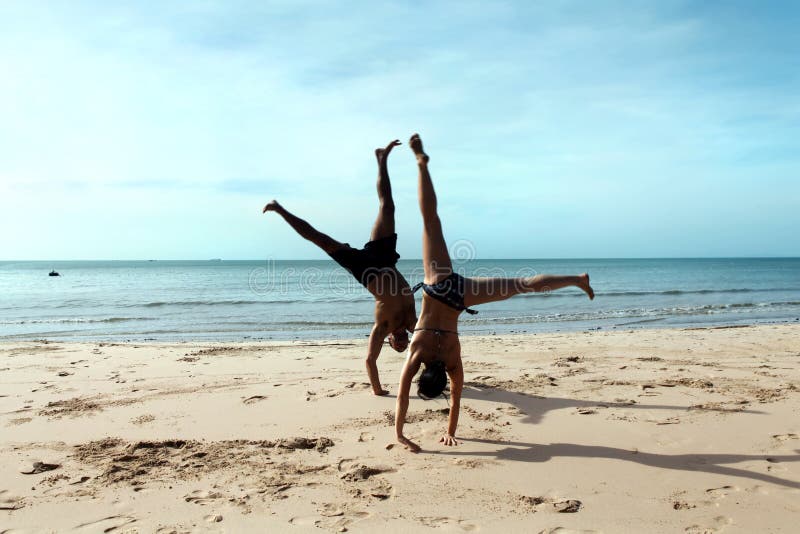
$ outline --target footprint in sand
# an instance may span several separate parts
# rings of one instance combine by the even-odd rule
[[[289,521],[290,524],[300,526],[312,526],[333,531],[346,532],[351,524],[370,516],[370,513],[363,511],[350,511],[331,503],[323,506],[320,512],[320,516],[304,516],[292,517]]]
[[[288,522],[293,525],[302,526],[317,526],[321,521],[318,517],[312,516],[299,516],[290,518]]]
[[[365,442],[374,440],[374,436],[368,432],[361,432],[360,436],[359,434],[358,442]]]
[[[343,472],[340,476],[341,479],[354,482],[366,480],[375,475],[395,471],[393,468],[384,466],[371,467],[366,465],[357,463],[352,465],[348,468],[344,468],[343,463],[339,462],[338,470]]]
[[[22,417],[20,418],[16,418],[9,420],[6,426],[16,426],[27,423],[33,420],[29,417]]]
[[[52,463],[48,463],[40,461],[34,460],[23,465],[19,468],[19,472],[26,475],[43,473],[44,472],[54,470],[60,467],[60,464]]]
[[[518,499],[520,503],[531,508],[533,512],[540,510],[550,509],[558,513],[575,513],[579,511],[583,505],[581,501],[576,499],[563,499],[558,501],[554,501],[549,498],[544,497],[520,495]],[[539,508],[546,505],[549,508]]]
[[[777,434],[772,436],[773,439],[781,443],[787,441],[800,439],[800,435],[793,433],[787,433],[785,434]]]
[[[598,534],[600,531],[590,530],[580,530],[572,529],[561,527],[555,527],[548,529],[542,530],[537,534]]]
[[[665,425],[680,424],[681,420],[677,417],[669,417],[665,419],[658,421],[647,421],[649,422],[653,422],[657,425]]]
[[[267,399],[267,395],[253,395],[243,400],[243,403],[249,405],[249,404],[253,404],[263,400]]]
[[[223,520],[223,516],[219,514],[211,514],[204,517],[205,521],[212,523],[220,522]]]
[[[715,488],[711,488],[706,490],[706,494],[714,501],[718,501],[724,499],[730,495],[730,494],[739,492],[742,490],[738,486],[726,485],[721,487]],[[718,507],[718,503],[713,503],[716,504]]]
[[[723,531],[726,526],[730,525],[734,521],[730,518],[725,516],[718,516],[713,519],[714,526],[709,526],[691,525],[683,530],[688,534],[715,534]]]
[[[195,490],[190,493],[184,496],[184,500],[187,502],[203,505],[211,503],[223,496],[219,493],[215,492],[206,490]]]
[[[151,422],[155,420],[155,416],[151,414],[144,414],[130,420],[131,423],[137,425],[142,425]]]
[[[771,494],[770,493],[769,489],[764,487],[760,485],[755,485],[744,490],[748,492],[749,493],[753,493],[766,496]]]
[[[497,407],[496,410],[504,413],[511,416],[521,417],[527,415],[527,414],[514,406],[504,406],[502,407]]]
[[[109,516],[98,520],[80,524],[73,528],[76,530],[83,530],[93,532],[101,532],[106,533],[113,532],[126,526],[136,522],[135,518],[128,516],[116,515],[114,516]]]
[[[370,389],[371,385],[367,382],[351,382],[343,386],[347,389],[364,390]]]
[[[21,498],[16,496],[12,494],[7,490],[0,490],[0,510],[15,510],[23,507],[24,504]]]
[[[556,512],[561,513],[575,513],[579,511],[582,507],[582,502],[578,500],[574,499],[568,499],[562,501],[554,502],[553,506]]]
[[[465,532],[471,532],[476,531],[480,528],[476,523],[466,520],[460,520],[456,518],[446,517],[419,517],[415,519],[427,527],[436,528],[445,528],[456,527]]]
[[[320,515],[324,517],[334,517],[343,516],[345,512],[342,506],[334,503],[324,503],[319,510]]]

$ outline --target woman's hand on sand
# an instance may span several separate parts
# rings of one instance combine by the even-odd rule
[[[413,453],[417,453],[421,450],[419,446],[404,436],[397,437],[397,441],[401,444],[408,450]]]
[[[459,444],[458,443],[454,436],[453,436],[449,434],[444,434],[440,439],[440,443],[442,443],[447,446],[456,446]]]

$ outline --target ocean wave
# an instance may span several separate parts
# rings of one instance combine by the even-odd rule
[[[176,334],[202,334],[207,335],[221,333],[256,333],[263,334],[286,333],[296,333],[306,331],[314,331],[327,330],[331,331],[352,330],[363,330],[367,332],[373,323],[358,322],[346,323],[339,323],[316,321],[306,322],[272,323],[264,323],[258,328],[242,328],[242,324],[238,323],[205,325],[194,325],[190,327],[160,328],[127,332],[125,334],[146,336],[151,335]]]
[[[596,292],[597,297],[620,297],[643,296],[656,296],[663,295],[668,296],[689,295],[730,294],[759,293],[786,292],[800,292],[800,288],[766,288],[762,289],[748,288],[731,288],[729,289],[714,289],[680,290],[644,291],[610,291],[606,292],[600,291]],[[570,292],[551,292],[546,294],[548,298],[557,297],[584,297],[584,292],[572,291]],[[530,297],[541,297],[541,294],[533,293],[528,293],[521,296]]]
[[[285,294],[286,298],[277,298],[266,294],[260,299],[237,298],[221,299],[196,299],[157,300],[146,302],[118,302],[112,306],[122,313],[133,313],[120,310],[163,308],[171,308],[251,306],[287,306],[301,304],[311,305],[316,304],[349,304],[373,301],[373,296],[364,291],[341,294]],[[728,289],[707,289],[685,290],[674,289],[655,291],[597,291],[597,299],[612,298],[617,301],[632,297],[650,297],[656,299],[660,297],[675,297],[699,295],[748,294],[761,293],[765,294],[784,292],[793,297],[800,293],[800,288],[732,288]],[[67,309],[88,310],[109,305],[108,301],[73,299],[54,303],[38,303],[34,306],[27,306],[23,302],[11,307],[0,306],[0,310]],[[530,293],[517,295],[524,298],[569,299],[582,299],[586,297],[580,290],[545,293]]]
[[[202,306],[225,305],[236,305],[259,304],[263,301],[247,300],[231,300],[209,301],[190,301],[184,300],[182,301],[156,301],[145,303],[127,304],[126,307],[145,307],[147,308],[169,306]],[[298,301],[284,301],[288,303],[296,302]]]
[[[300,305],[296,311],[287,315],[276,310],[244,308],[231,316],[228,308],[216,308],[220,313],[178,311],[166,309],[139,316],[135,314],[103,317],[92,316],[30,318],[26,317],[6,317],[0,321],[0,339],[23,338],[33,336],[98,338],[112,336],[196,338],[271,336],[294,338],[306,338],[315,334],[334,337],[366,335],[372,324],[367,313],[333,313]],[[700,304],[677,306],[614,306],[595,308],[583,305],[558,312],[554,310],[507,311],[503,313],[487,308],[476,316],[463,316],[460,322],[465,331],[484,328],[501,329],[507,326],[540,329],[582,328],[586,325],[630,325],[662,322],[691,324],[728,323],[732,322],[771,320],[794,320],[800,316],[800,300],[773,301],[752,299],[751,301],[722,304]]]
[[[104,323],[116,323],[134,321],[146,321],[157,320],[157,318],[151,317],[119,317],[97,318],[69,317],[62,317],[60,318],[34,319],[25,319],[6,321],[0,321],[0,324],[11,325],[38,324],[61,324]]]
[[[157,301],[145,303],[125,304],[124,307],[143,307],[147,308],[177,306],[230,306],[241,305],[292,304],[337,303],[364,302],[368,302],[372,300],[372,295],[366,297],[358,296],[355,298],[343,298],[339,296],[318,298],[296,299],[232,300],[219,300],[197,301],[186,300],[178,301]]]
[[[274,325],[287,326],[297,326],[301,327],[316,326],[343,328],[371,327],[374,323],[370,322],[349,322],[313,321],[287,321],[289,322],[274,323],[270,323]]]
[[[567,313],[557,313],[517,316],[489,317],[471,316],[462,318],[463,322],[474,323],[514,324],[527,323],[548,323],[582,321],[636,318],[659,318],[675,316],[691,316],[747,313],[753,309],[767,310],[771,308],[790,307],[800,306],[800,301],[782,301],[780,302],[760,302],[725,304],[676,307],[648,308],[633,308]]]

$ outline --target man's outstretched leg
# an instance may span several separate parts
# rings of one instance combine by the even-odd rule
[[[395,233],[395,221],[394,217],[395,211],[387,165],[388,157],[393,148],[401,144],[399,140],[394,140],[385,147],[376,149],[375,154],[379,165],[377,184],[377,190],[379,201],[379,211],[370,235],[370,241],[373,241],[390,236]]]
[[[548,292],[567,287],[576,287],[584,291],[590,299],[594,299],[594,293],[591,287],[588,274],[584,273],[580,275],[558,275],[542,274],[531,277],[515,278],[468,278],[466,282],[464,301],[466,306],[473,306],[489,302],[504,300],[521,293],[540,292]]]
[[[447,277],[452,271],[452,265],[443,235],[441,224],[437,211],[437,198],[428,169],[429,156],[424,152],[420,136],[415,133],[410,139],[409,144],[417,159],[419,172],[418,181],[418,193],[420,209],[423,219],[423,226],[422,249],[426,283],[433,284]]]
[[[325,252],[330,254],[343,247],[343,244],[314,228],[306,221],[294,215],[285,209],[274,199],[264,207],[262,213],[269,211],[273,211],[281,215],[290,226],[302,237],[310,241],[319,247]]]

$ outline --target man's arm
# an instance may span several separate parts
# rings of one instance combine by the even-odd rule
[[[402,444],[409,450],[414,453],[419,452],[420,448],[419,446],[404,436],[403,432],[409,401],[410,388],[413,378],[419,369],[420,364],[409,357],[406,361],[402,371],[397,395],[395,425],[397,441]]]
[[[463,367],[459,364],[457,368],[452,371],[448,371],[451,382],[451,392],[450,407],[447,433],[439,441],[446,445],[458,445],[455,436],[458,423],[460,408],[460,401],[462,393],[464,380],[463,371]]]
[[[374,394],[380,396],[389,394],[388,390],[384,390],[381,386],[377,364],[377,359],[383,346],[384,340],[388,333],[385,328],[377,323],[374,324],[370,335],[368,345],[368,353],[366,361],[367,372],[372,388]]]

